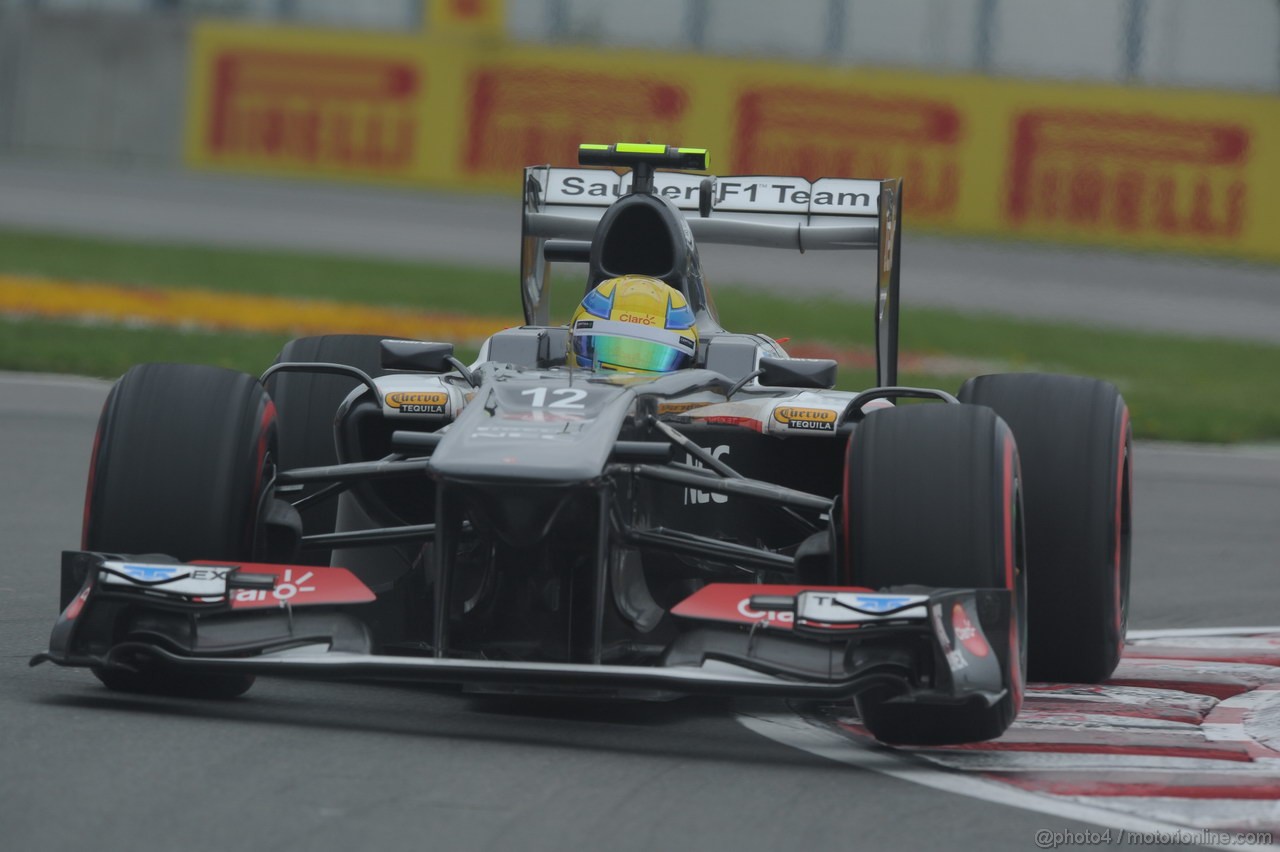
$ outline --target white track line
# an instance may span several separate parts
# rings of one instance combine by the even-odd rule
[[[1138,640],[1185,637],[1209,636],[1254,635],[1273,633],[1280,633],[1280,626],[1264,626],[1261,627],[1184,628],[1133,630],[1129,630],[1126,635],[1128,640]]]
[[[1027,791],[999,782],[988,781],[968,772],[950,771],[929,766],[917,757],[885,747],[860,744],[839,733],[793,713],[750,714],[740,711],[736,716],[738,722],[748,729],[774,741],[827,759],[945,792],[1054,816],[1121,830],[1191,837],[1197,832],[1197,828],[1093,805],[1077,799]],[[1280,633],[1280,627],[1245,627],[1241,628],[1184,628],[1160,630],[1128,631],[1129,639],[1147,639]],[[1229,844],[1207,844],[1208,848],[1235,849],[1242,845]]]
[[[836,732],[818,726],[790,713],[751,715],[739,713],[737,719],[744,727],[776,742],[828,759],[940,791],[1050,815],[1122,830],[1149,833],[1191,835],[1197,830],[1186,826],[1123,813],[1062,798],[1028,792],[1000,783],[986,781],[967,773],[947,772],[925,766],[890,750],[862,747]],[[1232,849],[1241,847],[1226,845],[1213,845],[1208,848]]]

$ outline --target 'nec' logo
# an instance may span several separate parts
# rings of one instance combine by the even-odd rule
[[[720,504],[728,502],[728,495],[693,488],[684,488],[684,505],[714,503]],[[717,461],[729,453],[730,449],[728,445],[719,445],[713,449],[705,448]],[[689,454],[686,461],[692,466],[698,468],[704,467],[701,460]]]

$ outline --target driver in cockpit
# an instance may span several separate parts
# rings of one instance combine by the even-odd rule
[[[698,340],[694,315],[682,293],[656,278],[642,275],[625,275],[604,281],[590,291],[575,312],[570,323],[572,356],[577,366],[590,369],[660,374],[693,366]]]

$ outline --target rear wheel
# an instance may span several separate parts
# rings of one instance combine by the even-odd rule
[[[281,470],[337,464],[334,420],[338,407],[359,382],[346,376],[308,373],[277,373],[268,380],[267,388],[279,412]],[[294,339],[283,347],[275,362],[337,363],[358,368],[373,377],[382,376],[380,343],[385,337],[374,335],[328,335]],[[303,535],[333,532],[336,526],[339,499],[331,498],[302,508]],[[303,564],[329,565],[331,550],[306,549],[297,560]],[[309,485],[288,495],[294,502],[319,490],[322,485]]]
[[[1023,655],[1025,575],[1023,568],[1018,456],[1011,431],[990,409],[965,405],[930,404],[880,410],[868,415],[851,436],[846,465],[843,519],[844,538],[842,574],[845,582],[878,589],[891,586],[916,585],[950,588],[997,588],[1013,590],[1009,636],[987,636],[1001,661],[1005,692],[994,705],[946,706],[893,702],[894,692],[874,689],[857,697],[858,712],[869,731],[880,741],[898,744],[938,744],[972,742],[998,737],[1010,725],[1020,707],[1025,664]]]
[[[275,410],[268,396],[252,376],[215,367],[171,364],[144,364],[130,369],[111,390],[104,405],[95,441],[87,487],[82,542],[84,550],[124,554],[164,554],[183,561],[199,560],[252,561],[263,537],[263,513],[274,472]],[[98,669],[94,672],[108,687],[127,691],[203,697],[233,697],[246,691],[253,682],[252,676],[191,674],[146,667],[136,670]]]
[[[1025,480],[1028,562],[1035,576],[1029,590],[1029,675],[1035,680],[1094,683],[1106,680],[1117,667],[1123,649],[1128,609],[1132,499],[1131,430],[1127,407],[1115,386],[1090,378],[1039,374],[1006,374],[977,377],[966,382],[958,394],[962,401],[991,407],[1011,426],[1018,444]]]

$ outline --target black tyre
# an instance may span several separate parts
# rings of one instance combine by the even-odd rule
[[[85,550],[127,554],[164,554],[182,560],[253,561],[261,532],[262,509],[274,474],[275,410],[264,390],[252,376],[214,367],[171,364],[145,364],[130,369],[113,387],[104,404],[93,449],[87,487],[82,543]],[[95,671],[107,686],[128,691],[206,697],[233,697],[246,691],[254,680],[250,676],[192,675],[150,668],[134,672],[117,669]]]
[[[358,382],[343,376],[302,373],[277,373],[268,380],[267,388],[278,410],[280,434],[280,467],[286,470],[298,467],[331,465],[337,462],[334,421],[338,407]],[[380,343],[384,335],[328,335],[295,339],[284,346],[275,362],[337,363],[359,368],[373,377],[382,376]],[[301,509],[304,535],[332,532],[335,528],[338,501],[335,497]],[[332,551],[307,549],[295,560],[304,564],[329,565]],[[288,495],[293,503],[323,486],[310,485]]]
[[[908,585],[960,588],[1004,588],[1014,591],[1009,636],[987,636],[1005,672],[1005,695],[993,706],[946,706],[889,703],[895,694],[880,689],[857,696],[857,709],[865,725],[878,740],[895,744],[950,744],[997,738],[1012,722],[1021,704],[1025,667],[1023,602],[1026,586],[1022,548],[1018,454],[1010,429],[990,409],[965,405],[929,404],[879,410],[867,416],[850,439],[846,466],[842,526],[844,530],[841,571],[845,582],[875,588]]]
[[[987,375],[967,381],[959,392],[960,400],[991,407],[1011,426],[1020,450],[1024,479],[1028,563],[1032,574],[1028,602],[1028,674],[1035,680],[1088,683],[1103,682],[1113,673],[1121,657],[1127,623],[1132,515],[1132,432],[1125,402],[1114,385],[1094,379],[1044,374]]]

